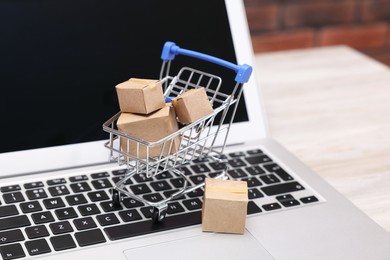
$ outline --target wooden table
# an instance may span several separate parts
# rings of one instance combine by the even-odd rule
[[[390,69],[354,50],[344,46],[329,47],[260,54],[256,54],[257,81],[261,84],[267,118],[271,135],[327,181],[386,230],[390,232]]]

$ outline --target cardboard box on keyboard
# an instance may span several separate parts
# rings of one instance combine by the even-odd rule
[[[127,81],[121,83],[116,86],[116,90],[118,98],[120,110],[124,112],[143,114],[149,114],[165,106],[165,99],[163,94],[161,81],[157,80],[143,79],[136,78],[132,78]]]
[[[202,213],[202,230],[205,231],[227,233],[243,234],[245,229],[247,211],[248,197],[248,193],[247,182],[243,181],[224,180],[207,178],[205,180],[205,186]]]
[[[178,124],[176,120],[175,112],[171,104],[166,104],[163,108],[147,115],[136,114],[132,113],[122,113],[117,120],[117,126],[119,131],[140,139],[150,142],[154,142],[166,137],[178,130]],[[165,147],[163,144],[152,147],[149,147],[149,154],[147,154],[147,147],[142,144],[137,145],[138,143],[134,141],[130,141],[125,138],[120,138],[121,148],[123,152],[138,158],[142,158],[160,156],[161,153],[164,156],[175,153],[179,149],[181,137],[177,137],[165,143]]]

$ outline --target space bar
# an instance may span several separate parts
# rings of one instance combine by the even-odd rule
[[[156,223],[151,220],[121,225],[110,227],[105,228],[104,230],[111,241],[112,240],[117,240],[131,237],[153,233],[184,227],[199,224],[201,223],[201,211],[197,211],[179,215],[168,216],[160,223]]]

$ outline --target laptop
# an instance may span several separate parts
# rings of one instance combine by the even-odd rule
[[[131,77],[146,78],[158,78],[161,64],[160,55],[164,41],[172,41],[181,47],[213,55],[238,64],[254,64],[251,44],[242,0],[155,1],[147,0],[142,1],[28,0],[12,1],[0,0],[0,30],[2,37],[0,44],[2,92],[0,102],[2,119],[0,161],[0,254],[2,259],[36,258],[49,259],[263,259],[390,259],[390,235],[381,228],[273,139],[268,132],[261,96],[261,86],[253,75],[245,86],[224,152],[229,164],[228,177],[247,181],[249,198],[246,227],[244,235],[202,232],[200,222],[203,189],[199,189],[171,202],[166,218],[160,223],[152,222],[150,208],[134,199],[124,198],[118,206],[113,205],[110,190],[126,173],[126,166],[109,160],[109,150],[103,146],[110,136],[102,130],[102,124],[119,110],[114,87]],[[171,173],[165,172],[150,179],[135,175],[125,186],[129,189],[142,186],[147,192],[143,195],[166,196],[180,186]],[[181,168],[188,176],[193,185],[214,173],[218,166],[206,160],[196,160]],[[234,80],[221,69],[194,60],[187,66],[204,67],[212,74],[222,73],[223,80]]]

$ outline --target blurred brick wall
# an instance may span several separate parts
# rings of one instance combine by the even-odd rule
[[[244,0],[255,53],[263,52],[332,45],[345,44],[361,51],[386,64],[390,65],[390,0]]]

